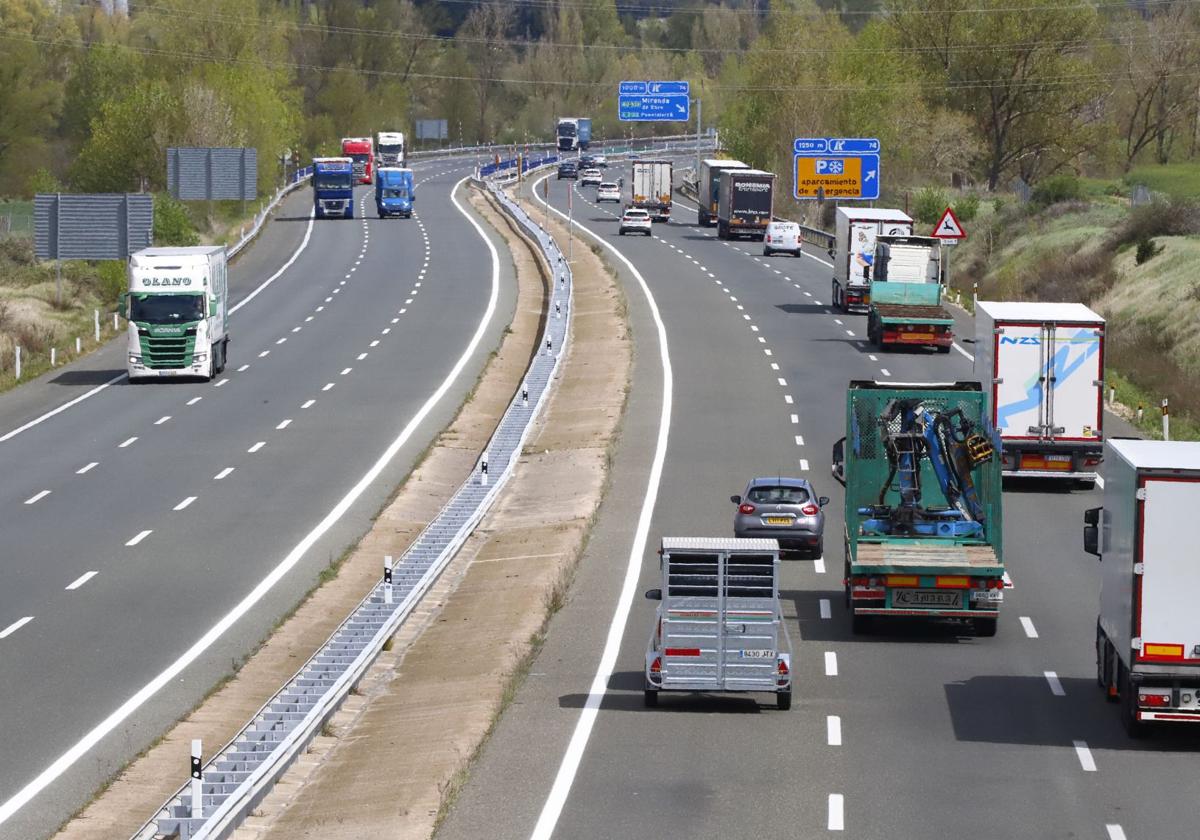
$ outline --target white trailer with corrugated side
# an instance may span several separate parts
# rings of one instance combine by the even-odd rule
[[[1005,476],[1070,479],[1091,486],[1103,454],[1104,339],[1106,326],[1103,317],[1080,303],[1002,302],[979,301],[976,310],[976,371],[988,385],[991,419],[1003,443],[1002,469]]]
[[[1200,614],[1195,605],[1195,595],[1200,589],[1200,554],[1187,534],[1191,520],[1200,510],[1200,443],[1111,439],[1105,443],[1104,506],[1085,512],[1084,549],[1100,558],[1102,585],[1096,636],[1097,679],[1111,701],[1121,703],[1123,722],[1131,735],[1142,735],[1147,723],[1200,723]]]
[[[648,590],[646,597],[659,603],[645,658],[645,705],[657,706],[660,691],[711,692],[758,692],[775,694],[778,708],[787,710],[791,704],[791,647],[779,600],[779,546],[775,539],[685,538],[663,538],[659,552],[663,588]]]
[[[871,269],[876,249],[876,239],[879,235],[906,237],[913,235],[913,219],[901,210],[854,207],[838,207],[836,215],[834,247],[828,252],[834,264],[832,287],[833,305],[847,312],[867,312],[870,304]]]

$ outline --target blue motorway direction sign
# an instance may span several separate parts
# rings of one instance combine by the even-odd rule
[[[620,83],[619,94],[626,95],[664,95],[681,94],[686,95],[690,94],[690,83],[685,80],[682,81],[624,81]]]
[[[623,95],[619,97],[619,120],[624,121],[690,121],[690,99],[687,94],[658,96],[644,95]]]
[[[880,143],[878,139],[872,138],[797,138],[794,142],[794,154],[801,155],[826,154],[844,154],[849,155],[878,154],[880,150]]]

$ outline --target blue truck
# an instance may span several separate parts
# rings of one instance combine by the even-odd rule
[[[334,158],[314,158],[313,163],[313,184],[314,210],[317,218],[340,217],[349,219],[353,218],[354,212],[353,180],[353,161],[348,157],[336,157]]]
[[[395,215],[411,218],[415,199],[415,187],[412,169],[392,167],[384,167],[376,170],[375,200],[379,218]]]

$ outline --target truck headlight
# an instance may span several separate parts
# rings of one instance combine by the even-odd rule
[[[197,364],[205,362],[207,359],[207,353],[198,353],[194,355],[193,363]]]
[[[142,357],[138,355],[129,354],[128,360],[130,365],[141,366],[142,364]]]

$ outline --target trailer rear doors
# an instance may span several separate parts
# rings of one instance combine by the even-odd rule
[[[1138,610],[1135,619],[1135,635],[1141,639],[1141,648],[1136,661],[1200,665],[1200,614],[1195,607],[1195,596],[1200,590],[1200,557],[1184,535],[1200,509],[1200,479],[1147,477],[1140,485],[1139,502],[1141,524],[1141,547],[1135,573],[1140,568],[1140,586],[1137,593]]]

